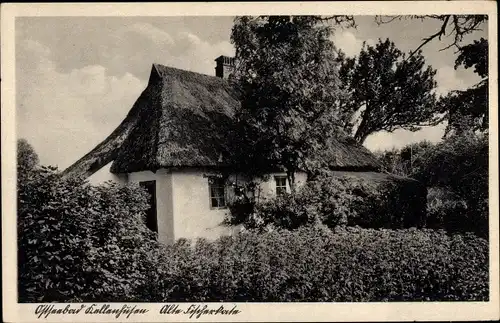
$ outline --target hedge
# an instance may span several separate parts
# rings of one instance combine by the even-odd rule
[[[463,301],[467,300],[488,301],[488,244],[486,240],[472,235],[459,235],[449,236],[440,231],[408,229],[398,230],[349,228],[332,231],[328,228],[304,227],[293,231],[281,230],[264,233],[248,232],[210,242],[200,239],[195,245],[183,240],[168,248],[153,284],[157,292],[149,294],[149,301],[161,302],[178,301],[200,302],[215,301],[285,302],[292,301],[313,302],[428,301]]]
[[[155,240],[154,234],[144,225],[144,212],[148,207],[146,193],[138,185],[122,186],[110,183],[102,186],[93,186],[79,178],[61,179],[55,168],[45,167],[28,173],[18,184],[18,259],[19,277],[18,282],[19,302],[118,301],[129,301],[137,298],[150,280],[149,273],[157,269],[157,256],[161,247]]]
[[[284,302],[291,301],[401,301],[488,300],[488,244],[486,240],[472,235],[448,235],[441,231],[409,229],[392,230],[384,229],[337,228],[333,231],[323,225],[303,226],[293,231],[277,230],[266,232],[246,232],[212,241],[200,240],[193,244],[181,239],[175,245],[164,246],[155,241],[155,235],[145,227],[143,215],[147,205],[145,192],[138,187],[110,184],[96,187],[76,179],[62,180],[54,170],[49,168],[33,172],[18,186],[19,302],[158,302],[181,301],[199,302],[216,301]]]

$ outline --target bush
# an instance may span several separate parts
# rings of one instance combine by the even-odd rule
[[[229,301],[281,302],[296,301],[335,302],[370,301],[464,301],[468,300],[483,301],[488,300],[488,243],[484,239],[469,235],[448,236],[442,232],[412,229],[396,230],[382,230],[353,228],[339,229],[334,232],[326,228],[308,226],[292,231],[280,230],[264,233],[248,232],[210,242],[201,239],[193,245],[186,241],[181,241],[167,249],[158,278],[150,283],[157,287],[157,293],[150,294],[152,301],[159,302],[183,301],[190,302]]]
[[[143,219],[144,212],[148,207],[146,193],[137,186],[122,186],[110,183],[102,186],[92,186],[78,178],[61,179],[55,168],[48,167],[33,171],[18,183],[19,302],[84,301],[128,301],[139,297],[147,292],[146,282],[151,280],[150,273],[156,270],[159,247],[152,232],[145,227]]]
[[[479,134],[471,132],[464,132],[446,137],[443,141],[437,144],[432,144],[425,142],[409,145],[399,150],[384,153],[380,158],[386,169],[393,172],[401,172],[422,182],[429,190],[429,204],[427,208],[429,213],[428,226],[434,228],[440,228],[452,232],[459,232],[470,231],[487,239],[489,232],[489,217],[488,192],[489,174],[488,170],[489,154],[488,134]]]
[[[425,218],[425,209],[426,189],[419,183],[408,179],[380,177],[363,179],[358,177],[327,174],[308,182],[294,194],[289,194],[271,199],[255,204],[246,202],[233,204],[230,208],[230,224],[243,224],[248,228],[261,228],[270,225],[281,228],[294,229],[307,224],[321,223],[333,228],[339,225],[358,226],[369,228],[401,228],[423,225]]]
[[[449,232],[471,232],[486,238],[488,237],[488,218],[480,215],[483,214],[480,210],[470,210],[466,201],[447,189],[438,187],[434,187],[429,190],[427,208],[428,217],[426,224],[427,228],[439,229],[443,229]]]
[[[487,135],[477,135],[473,133],[466,133],[447,138],[422,156],[423,160],[420,167],[415,170],[415,176],[437,193],[430,196],[429,201],[429,208],[435,215],[431,225],[453,232],[471,231],[487,239],[489,232],[489,191],[488,187],[489,181],[488,160],[489,156],[488,139]]]

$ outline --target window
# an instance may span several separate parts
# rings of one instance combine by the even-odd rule
[[[211,208],[222,208],[226,207],[225,194],[225,183],[223,179],[219,178],[209,178],[210,204]]]
[[[276,195],[279,196],[286,194],[287,190],[286,186],[286,182],[287,178],[284,176],[277,176],[275,177],[276,187]]]

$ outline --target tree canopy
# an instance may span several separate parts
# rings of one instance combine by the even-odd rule
[[[424,58],[421,51],[407,58],[395,45],[391,40],[387,39],[385,41],[379,40],[375,46],[364,44],[358,57],[349,58],[342,54],[339,59],[342,65],[340,71],[341,83],[349,95],[341,104],[341,108],[344,118],[344,128],[351,133],[359,143],[363,143],[370,134],[380,131],[386,131],[391,132],[400,128],[414,131],[425,125],[432,125],[436,120],[436,97],[433,91],[437,85],[434,79],[436,71],[430,66],[426,66]]]
[[[325,144],[329,137],[338,132],[339,117],[335,108],[340,99],[338,68],[334,46],[330,38],[332,28],[319,17],[303,16],[263,16],[259,17],[236,17],[230,38],[236,49],[236,67],[231,79],[241,94],[242,109],[236,118],[240,121],[241,134],[237,135],[241,149],[240,161],[252,170],[275,168],[282,168],[286,170],[293,190],[294,174],[298,169],[306,167],[305,160]]]
[[[324,148],[332,136],[351,134],[358,143],[363,143],[370,134],[381,131],[391,132],[397,129],[415,131],[424,126],[433,126],[446,119],[449,129],[488,129],[487,112],[487,40],[482,39],[464,47],[461,43],[464,36],[480,29],[488,17],[473,15],[431,15],[427,16],[396,16],[384,21],[380,15],[375,19],[380,23],[387,23],[396,19],[434,19],[441,22],[441,28],[431,35],[423,36],[422,43],[413,51],[404,54],[390,39],[380,40],[374,45],[364,44],[358,56],[351,58],[336,49],[330,38],[336,26],[355,27],[355,19],[351,16],[276,16],[236,17],[230,38],[236,49],[236,67],[231,79],[241,95],[242,109],[236,117],[239,122],[238,133],[234,137],[239,148],[234,153],[243,169],[256,173],[264,173],[271,168],[284,168],[293,184],[292,176],[295,171],[306,166],[307,157]],[[454,91],[439,99],[434,92],[437,86],[435,79],[436,70],[427,64],[420,49],[434,39],[453,34],[453,42],[444,48],[455,46],[460,49],[455,67],[473,68],[483,79],[479,84],[465,91]]]
[[[443,36],[453,36],[452,41],[441,49],[444,50],[453,47],[461,48],[460,44],[465,36],[481,29],[483,25],[488,19],[488,15],[417,15],[401,16],[401,15],[386,17],[379,15],[375,17],[375,21],[379,24],[386,24],[396,20],[407,19],[430,20],[434,20],[439,22],[439,28],[433,33],[422,38],[422,42],[416,49],[412,51],[411,55],[415,54],[428,43],[436,39],[441,41]]]
[[[470,131],[486,132],[489,126],[488,113],[488,40],[482,38],[469,44],[463,45],[464,37],[482,30],[488,20],[488,15],[433,15],[383,16],[377,15],[374,20],[379,24],[389,24],[396,20],[410,19],[423,21],[432,20],[439,22],[438,27],[435,31],[423,36],[422,41],[415,49],[411,51],[407,59],[419,54],[421,49],[429,43],[436,40],[445,42],[441,51],[452,47],[456,48],[458,55],[455,62],[455,69],[460,67],[469,68],[474,67],[474,72],[482,78],[480,82],[465,90],[454,90],[439,100],[437,112],[444,115],[439,121],[447,120],[448,125],[444,136],[448,136],[452,133],[462,133]],[[354,16],[339,16],[344,21],[349,21],[351,27],[356,25]]]
[[[37,154],[31,144],[25,139],[19,139],[17,142],[17,171],[20,177],[21,176],[34,169],[39,163],[39,158]]]
[[[441,112],[445,113],[445,117],[448,122],[446,134],[455,133],[460,133],[470,131],[479,131],[483,132],[487,131],[489,126],[488,109],[488,42],[486,39],[482,38],[459,49],[459,54],[455,62],[455,69],[463,66],[465,69],[474,67],[474,72],[483,79],[473,86],[465,90],[457,90],[451,92],[440,100],[439,104]]]

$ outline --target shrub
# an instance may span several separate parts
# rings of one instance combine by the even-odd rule
[[[127,301],[138,297],[147,291],[145,283],[150,280],[149,273],[155,271],[159,248],[151,231],[147,229],[143,222],[144,211],[148,208],[146,193],[137,186],[122,186],[110,183],[102,186],[92,186],[78,178],[61,179],[55,168],[45,167],[33,172],[18,185],[18,239],[19,261],[19,302],[82,301]]]
[[[449,232],[471,232],[487,238],[488,236],[488,218],[484,211],[476,209],[471,210],[466,201],[448,189],[438,187],[434,187],[429,190],[427,206],[427,210],[428,216],[426,224],[427,228],[439,229],[443,229]],[[485,205],[487,209],[487,200]]]
[[[448,236],[442,231],[407,229],[401,230],[346,228],[333,232],[327,228],[307,226],[293,231],[280,230],[264,233],[248,232],[210,242],[201,239],[193,245],[186,241],[182,241],[168,248],[158,278],[150,283],[157,287],[157,293],[151,295],[152,300],[158,302],[182,301],[195,302],[222,301],[253,301],[257,302],[320,301],[330,302],[373,301],[464,301],[468,300],[483,301],[488,300],[488,243],[484,239],[469,235]]]
[[[458,232],[471,231],[483,237],[488,237],[489,230],[488,222],[489,214],[488,195],[489,171],[488,173],[489,149],[488,138],[487,134],[479,134],[471,132],[463,132],[446,137],[443,141],[437,144],[432,144],[425,142],[409,145],[400,150],[387,152],[380,157],[386,169],[395,172],[401,172],[420,181],[433,192],[429,192],[429,218],[428,225],[433,228],[441,228],[451,232]]]
[[[465,133],[447,138],[422,156],[423,160],[420,167],[415,170],[415,176],[436,192],[442,192],[437,196],[430,195],[429,202],[435,205],[429,205],[430,210],[441,213],[439,220],[432,223],[435,227],[439,227],[454,232],[471,231],[487,239],[489,232],[489,208],[488,199],[489,191],[488,187],[489,183],[488,160],[489,156],[488,135],[479,135],[472,133]],[[434,209],[439,205],[439,210]]]
[[[295,229],[306,224],[321,223],[333,228],[339,225],[359,226],[369,228],[399,228],[415,226],[421,226],[425,218],[425,207],[426,191],[424,187],[416,181],[396,177],[389,179],[380,175],[376,179],[351,176],[334,175],[330,173],[308,182],[294,194],[289,194],[264,201],[256,204],[248,203],[236,203],[230,207],[230,224],[243,224],[249,228],[261,228],[269,225],[289,229]]]

